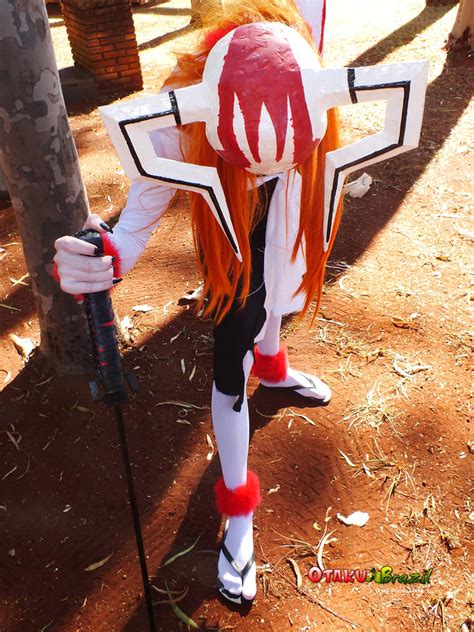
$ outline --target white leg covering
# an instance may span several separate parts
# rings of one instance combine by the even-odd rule
[[[315,376],[311,375],[307,376],[302,372],[288,367],[286,379],[278,382],[271,382],[260,379],[261,384],[267,387],[287,387],[298,386],[302,388],[298,390],[299,394],[306,397],[321,400],[327,403],[331,398],[331,391],[329,386]],[[280,340],[281,316],[276,316],[270,312],[266,325],[264,336],[257,344],[258,349],[261,354],[267,356],[275,356],[278,352],[280,348]]]
[[[273,356],[277,354],[279,350],[280,342],[281,316],[276,316],[272,313],[270,313],[267,319],[264,336],[257,344],[260,353],[264,355]]]
[[[237,397],[221,394],[214,384],[212,394],[212,420],[225,484],[228,489],[232,490],[247,483],[247,463],[249,440],[249,417],[247,401],[245,396],[240,412],[232,410]],[[253,552],[253,512],[243,516],[229,517],[226,544],[231,554],[240,568],[246,564]],[[246,599],[253,599],[256,593],[256,568],[254,563],[245,577],[243,584],[240,576],[236,572],[221,552],[218,563],[218,576],[227,590],[236,595],[242,594]],[[243,363],[245,378],[245,389],[253,361],[252,353],[248,352],[245,357]]]

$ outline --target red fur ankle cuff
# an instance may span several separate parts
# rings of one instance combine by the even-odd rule
[[[227,488],[222,477],[219,478],[214,487],[215,497],[217,510],[220,514],[228,516],[242,516],[254,511],[256,507],[261,501],[259,480],[256,474],[249,470],[247,473],[247,483],[232,490]]]
[[[251,372],[257,377],[271,383],[277,383],[285,380],[287,376],[288,362],[287,350],[284,346],[280,346],[279,352],[273,356],[269,355],[264,355],[260,353],[257,346],[254,347],[254,355],[255,361]]]

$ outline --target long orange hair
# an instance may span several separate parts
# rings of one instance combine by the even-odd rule
[[[211,315],[218,324],[229,310],[236,297],[244,305],[249,292],[251,271],[251,259],[249,235],[260,218],[255,176],[224,161],[207,141],[204,123],[193,123],[182,127],[185,137],[183,152],[187,161],[196,164],[216,167],[223,186],[242,256],[242,263],[238,261],[203,197],[195,194],[192,199],[192,215],[193,233],[198,265],[204,280],[203,298],[198,308],[203,310],[203,315]],[[232,1],[206,0],[201,13],[195,21],[195,34],[192,45],[192,51],[178,54],[177,66],[164,85],[179,87],[201,82],[206,57],[215,42],[227,32],[243,24],[268,21],[284,23],[298,32],[315,48],[309,28],[292,0],[244,0]],[[302,314],[306,313],[312,301],[316,299],[315,318],[322,293],[325,266],[332,244],[323,252],[324,183],[325,155],[340,146],[336,110],[329,110],[326,134],[308,159],[297,168],[302,178],[301,210],[299,230],[292,255],[294,261],[300,247],[304,247],[307,271],[297,292],[306,296]],[[341,210],[340,204],[336,214],[332,242],[337,231]]]

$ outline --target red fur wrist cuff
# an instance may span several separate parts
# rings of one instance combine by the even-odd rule
[[[114,269],[114,277],[117,278],[121,277],[121,259],[119,251],[116,246],[111,240],[106,232],[102,232],[101,235],[103,244],[104,254],[106,256],[112,256],[116,258],[113,265]]]
[[[255,361],[251,372],[257,377],[271,383],[277,383],[285,380],[287,376],[288,362],[287,350],[284,346],[280,346],[278,353],[272,356],[270,355],[264,355],[260,353],[257,346],[254,347],[254,355]]]
[[[219,478],[214,487],[215,497],[217,510],[220,514],[230,516],[242,516],[254,511],[256,507],[261,501],[259,480],[256,474],[249,470],[247,472],[247,483],[238,487],[233,490],[229,490],[226,486],[222,477]]]

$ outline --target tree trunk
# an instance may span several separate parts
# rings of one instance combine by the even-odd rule
[[[474,0],[461,0],[454,25],[446,43],[445,47],[448,53],[464,50],[467,51],[472,51],[474,46]]]
[[[0,163],[0,202],[9,200],[9,194],[6,186],[5,179],[3,175],[2,167]]]
[[[195,23],[198,18],[202,4],[206,0],[191,0],[191,23]]]
[[[448,5],[452,5],[457,4],[458,0],[426,0],[426,6],[431,6]]]
[[[66,112],[55,59],[44,0],[0,0],[0,159],[19,230],[28,271],[30,275],[41,331],[41,351],[56,369],[62,372],[83,372],[89,365],[89,346],[82,309],[72,297],[63,293],[52,277],[54,242],[59,236],[76,232],[83,224],[88,210],[87,199],[80,171],[75,147]]]

